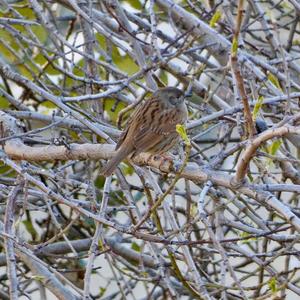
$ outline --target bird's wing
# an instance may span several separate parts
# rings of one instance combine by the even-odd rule
[[[156,109],[159,105],[158,101],[154,98],[151,98],[145,102],[140,104],[131,116],[127,122],[126,127],[122,134],[121,135],[117,144],[116,149],[119,149],[124,142],[127,141],[127,142],[131,139],[133,140],[136,133],[142,130],[145,126],[149,126],[148,122],[144,116],[145,115],[145,111],[151,111],[156,110]]]
[[[128,120],[126,124],[126,128],[124,130],[121,134],[119,138],[118,142],[116,146],[116,150],[119,149],[126,139],[128,135],[129,130],[134,126],[134,124],[133,119],[134,121],[137,117],[138,113],[141,109],[142,108],[140,104],[132,114]]]
[[[178,112],[177,114],[175,109],[166,111],[166,110],[156,112],[152,115],[151,122],[146,122],[141,126],[136,131],[133,138],[133,144],[138,153],[150,151],[160,147],[155,146],[168,139],[169,136],[172,135],[174,139],[177,135],[176,130],[176,124],[183,122],[180,116]]]
[[[146,152],[156,148],[155,146],[165,139],[171,134],[176,136],[176,124],[183,122],[181,113],[174,108],[168,110],[162,109],[160,100],[156,98],[152,98],[141,104],[132,115],[127,124],[127,126],[120,138],[116,149],[118,149],[124,144],[131,144],[132,148],[135,153]]]

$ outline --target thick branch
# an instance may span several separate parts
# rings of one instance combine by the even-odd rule
[[[257,149],[265,142],[271,139],[276,137],[276,138],[284,136],[288,134],[295,134],[299,135],[300,133],[300,128],[298,127],[289,126],[287,125],[288,126],[283,126],[279,128],[273,129],[268,130],[264,132],[259,136],[250,142],[248,146],[241,157],[239,159],[237,166],[237,170],[236,175],[234,179],[234,184],[240,184],[244,179],[246,175],[251,158],[253,157]]]

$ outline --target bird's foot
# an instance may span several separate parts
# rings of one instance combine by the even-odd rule
[[[160,171],[165,173],[168,172],[173,169],[174,160],[173,157],[165,155],[166,154],[162,154],[160,155],[154,155],[154,160],[156,156],[158,161],[159,160],[160,162],[158,166],[158,168]]]

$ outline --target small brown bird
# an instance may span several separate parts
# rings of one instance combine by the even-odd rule
[[[114,156],[101,171],[102,175],[109,176],[113,173],[119,163],[128,156],[132,157],[142,152],[148,152],[154,154],[161,154],[166,152],[172,148],[179,140],[179,136],[176,130],[176,125],[185,123],[188,115],[186,106],[184,102],[184,95],[182,91],[173,87],[166,87],[158,90],[153,94],[151,98],[141,103],[128,121],[126,128],[120,137],[116,147],[117,152]]]

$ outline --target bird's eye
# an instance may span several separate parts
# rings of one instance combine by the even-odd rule
[[[176,105],[178,100],[176,97],[172,97],[172,95],[169,99],[169,101],[172,105]]]

